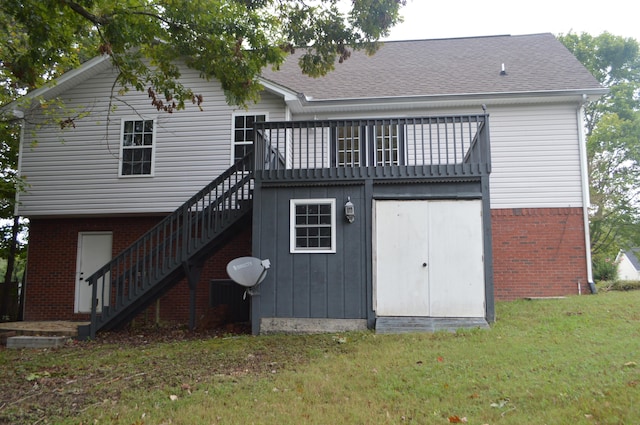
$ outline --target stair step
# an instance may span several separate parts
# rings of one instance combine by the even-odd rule
[[[376,333],[387,334],[395,334],[417,332],[432,332],[445,331],[454,332],[460,329],[479,328],[488,329],[489,325],[484,318],[449,318],[427,317],[377,317],[375,327]]]
[[[38,349],[43,348],[54,348],[64,346],[69,337],[65,336],[36,336],[21,335],[17,336],[8,337],[6,343],[7,348],[15,349],[30,348],[34,348]]]

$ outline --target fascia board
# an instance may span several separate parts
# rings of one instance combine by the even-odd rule
[[[610,91],[605,88],[596,89],[528,92],[497,93],[462,94],[425,96],[416,96],[376,98],[338,99],[316,100],[298,96],[297,102],[290,105],[294,113],[313,113],[348,112],[399,109],[422,109],[471,106],[477,106],[483,103],[498,104],[515,104],[560,102],[564,101],[582,103],[595,100]]]
[[[89,78],[97,72],[104,70],[111,63],[109,55],[102,55],[93,58],[87,61],[79,67],[66,72],[59,77],[49,82],[43,86],[28,93],[24,96],[0,109],[5,112],[12,109],[12,114],[17,117],[20,111],[27,109],[30,105],[32,100],[39,98],[50,99],[54,98],[63,92],[79,84]]]

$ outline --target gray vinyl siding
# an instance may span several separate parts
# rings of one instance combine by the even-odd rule
[[[147,94],[133,91],[121,96],[116,93],[112,105],[117,108],[108,116],[110,94],[115,74],[105,72],[90,79],[65,93],[72,114],[87,111],[89,115],[75,120],[76,127],[61,131],[58,125],[45,126],[36,130],[35,124],[43,120],[38,114],[28,116],[24,132],[21,163],[21,174],[29,185],[26,192],[20,194],[19,214],[26,216],[43,216],[100,214],[169,213],[230,166],[232,147],[232,116],[234,112],[244,114],[267,114],[270,120],[284,120],[285,106],[281,99],[265,92],[259,104],[250,106],[248,110],[236,110],[227,105],[223,92],[216,81],[206,82],[192,72],[183,72],[184,82],[204,97],[203,112],[194,105],[188,104],[185,110],[172,113],[158,112],[151,104]],[[118,177],[122,119],[141,119],[155,119],[155,168],[153,176]]]
[[[490,178],[491,186],[491,208],[546,208],[583,207],[579,144],[579,133],[576,104],[553,104],[509,105],[493,106],[487,101],[489,114],[492,170]],[[399,110],[383,114],[379,112],[372,114],[361,113],[337,118],[373,118],[462,114],[477,114],[481,108],[476,108],[428,110],[420,111]],[[338,117],[334,114],[315,117],[319,119],[332,119]],[[298,116],[293,119],[308,119],[308,117]]]

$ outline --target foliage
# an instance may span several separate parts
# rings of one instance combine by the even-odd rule
[[[596,37],[584,33],[579,35],[571,33],[558,37],[565,45],[610,92],[600,99],[585,106],[585,119],[587,138],[588,169],[590,181],[590,227],[593,256],[640,245],[640,215],[638,208],[640,189],[640,47],[636,40],[612,35],[606,32]]]
[[[86,343],[74,343],[57,350],[0,350],[0,366],[0,393],[5,396],[0,406],[0,423],[209,424],[340,424],[445,424],[449,423],[490,424],[610,424],[637,423],[640,392],[640,360],[637,348],[639,291],[625,293],[615,292],[553,300],[497,302],[499,321],[488,330],[396,335],[381,335],[368,332],[315,335],[236,336],[183,341],[170,332],[159,332],[157,342],[151,334],[131,333],[128,340],[103,335],[103,339]]]
[[[618,262],[614,260],[611,256],[601,254],[597,254],[592,258],[593,270],[593,276],[595,281],[612,281],[618,279]]]
[[[43,80],[77,65],[89,56],[109,54],[119,71],[119,83],[125,89],[148,91],[157,109],[168,111],[184,108],[187,103],[201,104],[202,97],[178,81],[180,74],[176,60],[181,59],[188,67],[200,71],[202,78],[215,78],[221,83],[230,104],[243,105],[256,100],[262,88],[257,79],[265,66],[279,66],[287,54],[299,47],[309,48],[300,60],[301,71],[312,76],[320,76],[333,69],[335,62],[347,59],[351,49],[365,49],[369,52],[375,51],[377,40],[399,21],[399,9],[406,0],[354,0],[348,13],[339,10],[339,0],[0,0],[0,12],[3,18],[2,29],[5,33],[0,39],[2,66],[6,79],[23,82],[29,89],[39,86]]]
[[[262,88],[257,78],[265,66],[277,66],[297,47],[309,47],[299,61],[302,71],[312,76],[320,76],[333,69],[336,60],[341,62],[349,57],[350,49],[366,49],[369,53],[376,50],[376,41],[400,20],[398,12],[405,0],[354,0],[347,14],[338,8],[339,0],[0,0],[0,108],[95,56],[109,55],[118,71],[117,85],[125,92],[131,89],[148,92],[151,103],[160,111],[173,112],[191,102],[199,107],[204,101],[202,96],[180,82],[179,62],[199,71],[202,78],[215,78],[221,83],[229,103],[242,106],[257,99]],[[16,190],[24,189],[16,171],[19,146],[19,118],[5,110],[0,123],[0,166],[2,170],[0,184],[0,257],[6,257],[17,232],[25,236],[25,223],[21,220],[15,230],[12,224]],[[56,116],[59,111],[67,112],[56,98],[45,104],[57,106],[46,109],[49,121],[59,122],[62,128],[74,125],[73,118]],[[18,248],[18,256],[24,254],[24,236]]]
[[[598,289],[601,291],[635,291],[640,290],[640,281],[610,280],[612,281],[603,281],[598,284]]]

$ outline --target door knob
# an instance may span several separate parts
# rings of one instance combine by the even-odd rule
[[[425,261],[422,265],[423,267],[427,267],[427,263]]]

